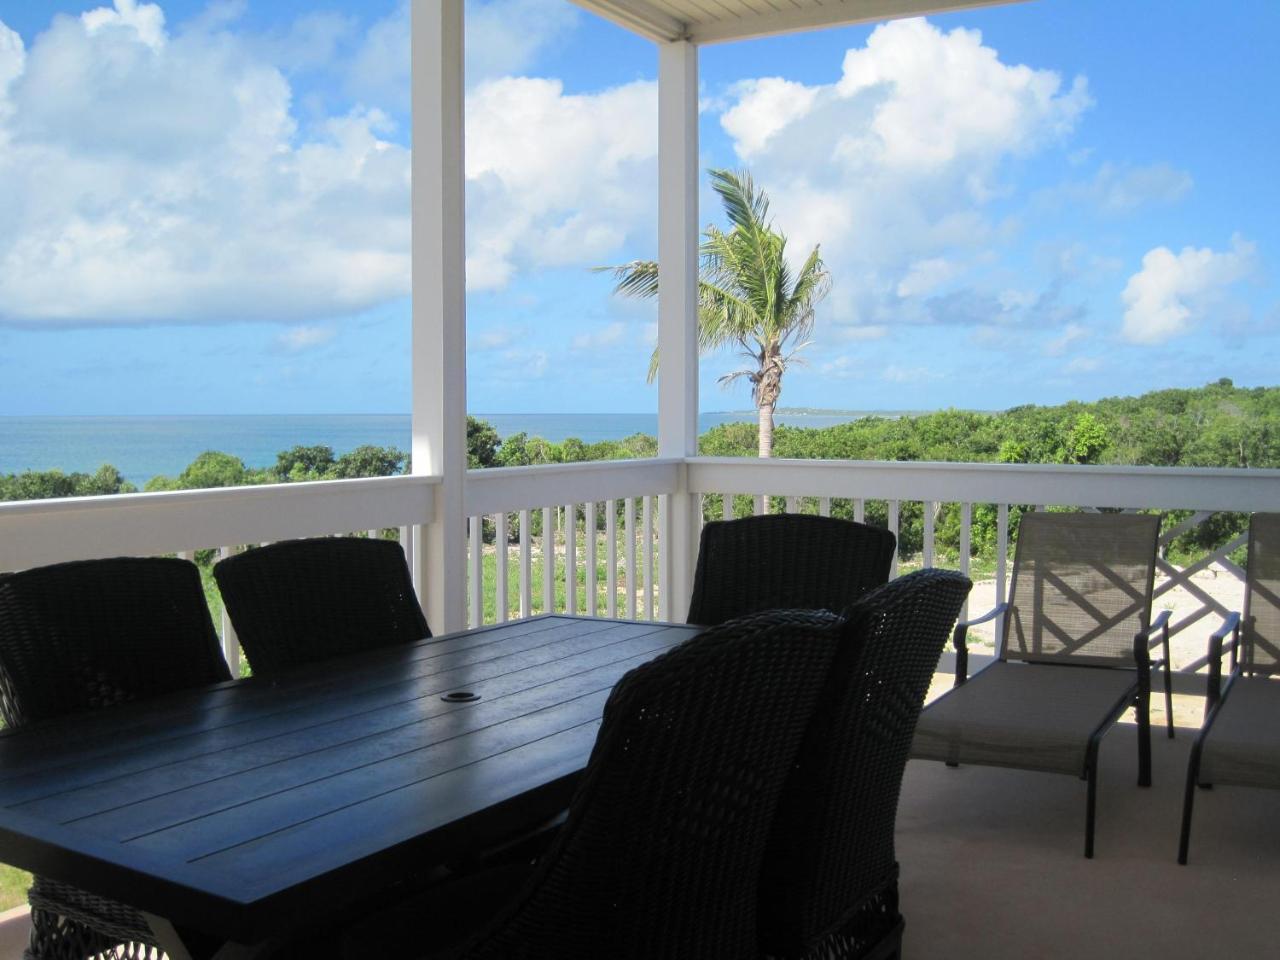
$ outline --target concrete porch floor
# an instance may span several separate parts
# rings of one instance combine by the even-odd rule
[[[904,955],[911,960],[1029,960],[1097,958],[1280,958],[1280,926],[1273,921],[1280,894],[1280,791],[1227,787],[1197,791],[1188,866],[1178,866],[1176,856],[1186,765],[1195,727],[1180,727],[1173,742],[1153,727],[1153,787],[1136,787],[1136,727],[1121,723],[1109,733],[1102,747],[1095,860],[1083,858],[1085,782],[1062,775],[973,766],[950,768],[935,762],[909,762],[898,817],[897,853],[901,866],[901,908],[906,920]]]
[[[1107,737],[1102,748],[1095,860],[1083,859],[1085,784],[1065,775],[916,761],[908,763],[899,810],[897,848],[902,870],[901,907],[907,921],[904,950],[907,960],[1103,960],[1152,957],[1161,960],[1212,958],[1280,958],[1280,927],[1272,919],[1280,898],[1280,791],[1225,787],[1197,793],[1189,866],[1179,867],[1175,861],[1187,756],[1197,728],[1202,701],[1196,697],[1175,698],[1176,740],[1164,737],[1162,699],[1153,697],[1153,787],[1136,787],[1135,727],[1121,723]],[[19,960],[30,923],[23,908],[0,916],[0,960]],[[951,682],[940,674],[934,694]]]

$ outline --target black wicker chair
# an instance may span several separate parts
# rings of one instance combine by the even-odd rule
[[[415,594],[402,549],[397,543],[373,538],[335,537],[284,541],[229,557],[217,563],[213,571],[233,626],[255,676],[270,676],[306,664],[380,647],[420,640],[432,636]]]
[[[867,595],[848,611],[848,639],[842,646],[829,682],[779,806],[761,881],[761,951],[764,956],[796,960],[856,960],[899,956],[903,924],[898,905],[894,830],[900,788],[916,722],[940,654],[972,584],[966,577],[951,571],[926,569],[895,580]]]
[[[448,957],[542,960],[714,960],[756,956],[759,873],[778,799],[832,665],[844,622],[824,612],[774,611],[716,627],[623,677],[611,694],[592,756],[562,831],[536,866],[496,871],[439,887],[353,931],[346,941],[349,957],[407,957],[442,949]]]
[[[889,578],[896,538],[888,530],[834,518],[796,514],[780,514],[710,522],[703,528],[688,623],[712,625],[751,613],[771,609],[824,609],[838,612]]]
[[[220,650],[196,566],[180,559],[119,558],[60,564],[16,573],[0,579],[0,714],[10,727],[156,696],[177,690],[231,679]],[[47,878],[35,877],[30,892],[32,932],[26,960],[82,960],[104,954],[113,958],[154,958],[162,955],[143,916],[133,908]]]

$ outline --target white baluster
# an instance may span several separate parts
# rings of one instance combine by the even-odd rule
[[[934,566],[935,552],[935,518],[934,513],[937,505],[935,501],[926,501],[922,504],[924,519],[923,567],[930,568]]]
[[[617,532],[617,502],[613,498],[605,501],[606,518],[605,541],[607,554],[606,571],[606,615],[610,618],[616,618],[618,613],[617,596],[617,555],[618,551]]]
[[[565,576],[565,594],[566,612],[571,615],[578,614],[577,597],[576,526],[577,528],[576,505],[571,504],[564,506]]]
[[[556,583],[556,551],[555,516],[553,507],[543,507],[542,512],[543,584],[543,614],[555,613]]]
[[[532,511],[526,508],[520,512],[519,548],[520,560],[519,586],[520,592],[520,618],[529,618],[532,613],[532,606],[531,587],[532,583],[531,526]]]
[[[652,498],[646,495],[642,500],[642,552],[644,568],[644,607],[642,619],[651,621],[654,617],[654,566]]]
[[[507,515],[504,511],[494,515],[495,541],[495,614],[497,624],[508,621],[508,530]]]
[[[894,534],[895,538],[899,538],[899,501],[892,500],[888,502],[888,528],[890,532]],[[898,551],[895,547],[892,558],[890,575],[892,579],[897,576],[898,570]]]
[[[597,548],[596,521],[596,503],[591,501],[584,504],[584,532],[585,554],[584,588],[586,593],[585,602],[585,611],[588,616],[598,616],[598,586],[596,560]]]
[[[473,628],[483,625],[483,554],[482,517],[474,516],[469,519],[469,542],[470,563],[469,586],[470,612],[469,623]]]
[[[626,619],[637,619],[637,579],[635,513],[635,503],[633,498],[627,497],[624,502],[624,522],[626,542],[625,553],[627,598],[626,599]]]

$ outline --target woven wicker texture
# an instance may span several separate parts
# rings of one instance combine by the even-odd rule
[[[719,626],[624,676],[609,698],[597,742],[564,828],[540,863],[530,884],[485,933],[459,954],[471,958],[524,958],[528,960],[713,960],[757,956],[758,881],[768,835],[780,793],[831,667],[842,622],[818,612],[775,611]],[[419,935],[430,938],[429,906]]]
[[[784,794],[772,833],[761,884],[761,935],[766,954],[779,957],[856,957],[897,928],[894,832],[899,792],[914,728],[940,654],[972,583],[953,571],[925,569],[896,580],[866,595],[847,614],[846,638]]]
[[[912,757],[956,763],[973,763],[1080,775],[1084,768],[1089,737],[1121,697],[1131,694],[1137,682],[1136,671],[1075,668],[1054,665],[996,662],[932,703],[919,720],[911,750]]]
[[[0,580],[0,713],[9,726],[105,707],[230,678],[204,598],[198,569],[187,561],[158,558],[119,558],[59,564],[12,574]]]
[[[1251,518],[1245,603],[1243,614],[1242,645],[1240,663],[1246,673],[1261,674],[1280,674],[1280,514],[1256,514]]]
[[[1034,661],[1133,665],[1133,637],[1147,624],[1154,580],[1156,549],[1160,517],[1134,514],[1038,513],[1025,514],[1020,522],[1002,658]]]
[[[13,726],[159,695],[172,691],[231,679],[208,612],[198,569],[187,561],[156,558],[120,558],[62,564],[30,570],[0,578],[0,707],[7,725]],[[100,955],[145,960],[162,956],[143,917],[135,909],[62,883],[36,876],[28,895],[32,908],[32,932],[26,960],[83,960]]]
[[[771,609],[824,609],[838,612],[859,599],[865,592],[888,581],[895,543],[895,536],[887,530],[839,519],[797,514],[782,514],[712,522],[703,527],[688,623],[712,625],[751,613]]]
[[[256,676],[269,676],[306,664],[380,647],[421,640],[431,635],[416,596],[401,547],[395,542],[376,539],[334,537],[286,541],[255,549],[221,560],[213,571],[239,641]]]

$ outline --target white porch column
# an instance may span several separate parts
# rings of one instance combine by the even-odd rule
[[[412,472],[443,477],[434,515],[423,528],[423,541],[415,552],[415,578],[432,631],[442,633],[464,628],[466,551],[463,497],[466,474],[466,412],[464,178],[463,155],[464,73],[463,0],[413,0],[411,10],[412,120]]]
[[[698,51],[693,43],[682,41],[659,45],[659,377],[659,415],[658,444],[660,457],[692,457],[697,451],[698,378],[697,311],[699,226],[698,219]],[[668,498],[670,517],[660,528],[670,537],[660,543],[660,618],[682,621],[688,609],[696,552],[696,503],[683,487]]]

